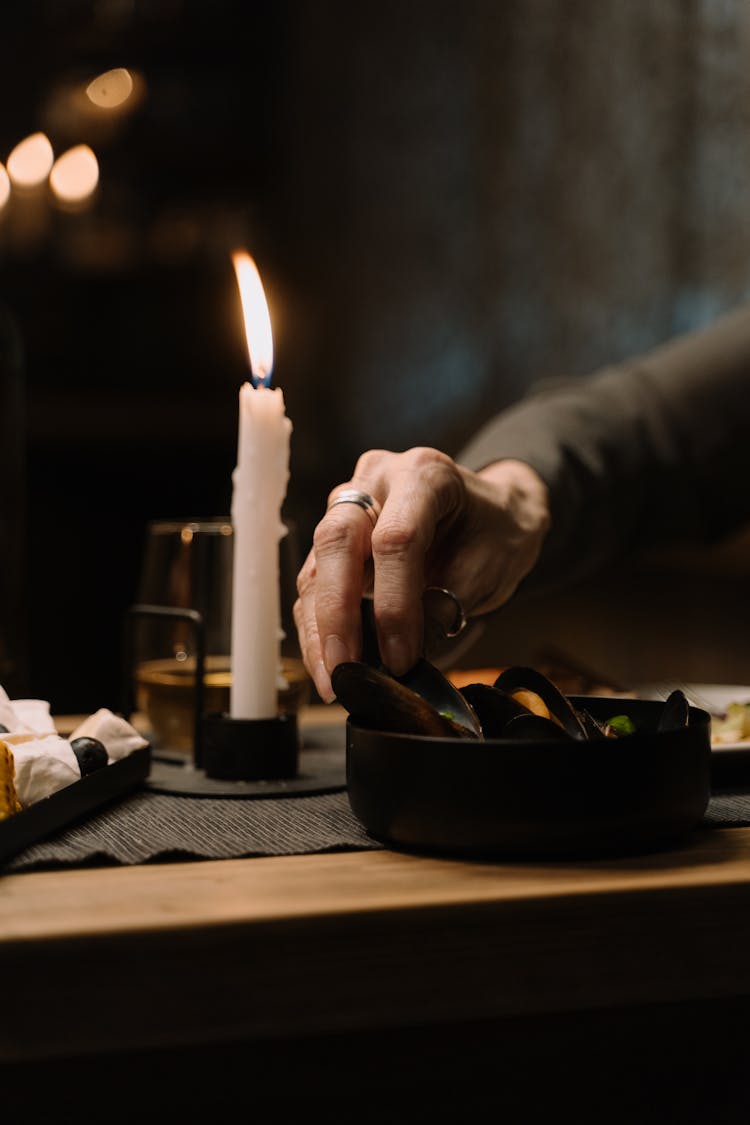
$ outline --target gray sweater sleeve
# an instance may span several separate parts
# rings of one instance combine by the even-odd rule
[[[549,487],[552,523],[540,560],[530,581],[532,586],[555,584],[582,576],[635,549],[665,543],[714,541],[750,520],[750,304],[719,319],[712,327],[683,336],[625,364],[573,380],[551,381],[488,422],[455,459],[473,469],[510,457],[529,463]]]

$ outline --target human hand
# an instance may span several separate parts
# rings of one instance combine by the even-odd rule
[[[427,586],[440,586],[455,593],[467,615],[484,615],[505,603],[535,564],[550,521],[545,483],[527,464],[512,460],[499,461],[475,474],[438,450],[417,447],[402,454],[374,449],[360,456],[351,480],[331,491],[328,510],[315,529],[312,549],[299,573],[294,614],[304,663],[323,701],[334,700],[329,674],[339,663],[360,658],[362,647],[361,598],[371,593],[379,646],[383,661],[394,675],[404,675],[420,656],[424,630],[422,596]],[[381,509],[377,519],[356,503],[331,503],[347,488],[370,495]]]

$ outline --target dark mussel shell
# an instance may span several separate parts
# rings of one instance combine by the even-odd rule
[[[511,695],[517,692],[527,691],[539,696],[553,718],[559,722],[570,737],[579,740],[585,740],[588,736],[587,730],[580,715],[567,698],[546,676],[532,668],[520,666],[514,666],[504,670],[495,680],[494,687]]]
[[[458,690],[477,715],[485,738],[499,738],[504,736],[508,722],[516,717],[530,714],[528,708],[508,693],[486,683],[478,682],[465,685]]]
[[[666,700],[659,720],[657,729],[661,732],[681,729],[689,724],[689,703],[682,690],[676,689],[669,694]]]
[[[332,686],[338,700],[355,723],[372,729],[407,734],[428,735],[438,737],[473,737],[470,729],[460,724],[426,699],[415,689],[383,671],[364,662],[353,661],[340,664],[333,670],[331,677]]]
[[[483,728],[479,718],[472,704],[459,689],[455,687],[445,675],[426,659],[420,658],[412,668],[403,676],[394,678],[399,683],[417,694],[442,715],[447,715],[471,737],[483,738]]]
[[[519,739],[539,741],[546,740],[570,741],[571,737],[564,728],[552,720],[526,710],[525,713],[517,715],[510,719],[504,728],[503,737],[510,739]]]
[[[400,677],[393,677],[380,658],[372,599],[364,597],[361,602],[362,636],[362,662],[383,675],[391,678],[418,695],[442,715],[450,717],[462,730],[457,733],[464,735],[464,731],[471,737],[481,738],[483,734],[480,722],[472,707],[454,685],[434,665],[424,658],[420,658],[408,673]]]
[[[471,683],[460,689],[478,715],[485,738],[567,738],[580,736],[571,734],[566,727],[533,711],[509,692],[484,683]],[[604,725],[580,707],[575,712],[587,739],[608,738]]]

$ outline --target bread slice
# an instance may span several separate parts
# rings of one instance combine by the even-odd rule
[[[15,784],[15,767],[12,750],[4,741],[0,741],[0,822],[20,811],[22,807],[18,799]]]

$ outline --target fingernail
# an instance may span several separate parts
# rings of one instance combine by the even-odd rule
[[[325,665],[329,675],[337,665],[349,661],[351,658],[347,648],[339,636],[331,635],[326,639],[324,649]]]
[[[402,635],[396,634],[384,638],[383,645],[383,659],[386,666],[392,673],[397,676],[405,674],[414,662],[408,645]]]
[[[335,695],[332,688],[330,679],[324,663],[321,659],[316,666],[313,678],[316,690],[321,699],[325,703],[330,703],[334,701]]]

